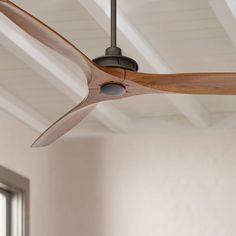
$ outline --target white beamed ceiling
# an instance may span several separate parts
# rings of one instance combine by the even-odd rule
[[[207,0],[118,0],[120,9],[158,54],[174,72],[232,71],[236,71],[236,49],[217,18]],[[14,0],[14,2],[40,19],[70,40],[91,58],[102,55],[109,44],[109,36],[90,14],[80,5],[78,0]],[[51,123],[75,105],[75,101],[73,101],[26,64],[18,57],[2,45],[0,40],[0,87],[13,95],[32,108]],[[155,118],[168,116],[168,121],[172,117],[184,117],[173,103],[165,95],[146,95],[110,103],[132,120],[146,118]],[[236,96],[195,96],[211,115],[222,114],[234,114],[236,110]],[[89,116],[73,132],[79,134],[81,129],[85,132],[95,133],[102,131],[108,132],[107,128],[93,116]],[[76,73],[76,69],[74,65],[58,56],[55,57]],[[135,58],[140,62],[143,58]],[[141,63],[140,68],[144,70]]]
[[[216,17],[207,0],[167,0],[145,1],[129,0],[131,1],[120,0],[122,11],[125,12],[135,26],[139,30],[158,52],[174,71],[179,72],[218,71],[235,71],[236,61],[236,49],[226,34],[224,29]]]

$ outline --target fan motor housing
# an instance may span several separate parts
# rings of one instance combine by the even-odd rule
[[[106,95],[113,96],[118,96],[116,97],[123,96],[126,92],[126,88],[123,84],[119,83],[111,82],[109,82],[104,84],[100,86],[101,93],[102,93]]]
[[[111,67],[120,68],[136,72],[138,71],[138,65],[136,61],[131,58],[127,57],[122,55],[121,49],[117,47],[110,47],[106,49],[106,53],[105,56],[98,57],[93,60],[96,64],[107,67]]]

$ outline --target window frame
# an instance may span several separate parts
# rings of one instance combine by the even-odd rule
[[[7,236],[29,236],[29,216],[30,204],[29,200],[30,192],[30,180],[0,165],[0,189],[3,194],[7,197],[7,217],[8,221],[7,228]]]

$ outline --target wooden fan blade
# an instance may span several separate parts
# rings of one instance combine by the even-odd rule
[[[50,144],[62,136],[70,130],[85,118],[96,106],[100,102],[118,99],[127,98],[125,97],[135,96],[140,94],[140,87],[142,87],[142,94],[146,93],[150,93],[151,89],[147,89],[144,87],[130,81],[124,84],[125,73],[125,69],[109,68],[102,68],[101,66],[101,70],[97,70],[93,75],[92,79],[88,85],[89,89],[89,93],[86,99],[85,99],[78,105],[70,111],[63,116],[52,125],[42,134],[39,137],[32,145],[32,147],[39,147],[46,146]],[[116,86],[109,92],[115,92],[115,94],[110,94],[105,88],[102,93],[101,87],[105,84],[117,85],[118,89],[122,89],[122,91],[118,90],[118,95],[117,92],[117,88]]]
[[[75,63],[77,63],[86,75],[89,81],[91,74],[91,67],[96,67],[91,60],[84,55],[81,51],[66,39],[58,33],[42,22],[30,14],[13,3],[9,1],[5,0],[0,0],[0,12],[2,13],[23,30],[34,38],[39,41],[43,44],[52,49],[58,53],[69,59]]]
[[[140,85],[153,89],[155,89],[161,92],[166,92],[188,94],[198,94],[221,95],[236,95],[236,73],[194,73],[172,74],[150,74],[131,72],[127,71],[126,75],[126,79],[134,82]]]
[[[62,136],[74,127],[80,122],[96,107],[97,103],[94,103],[90,101],[91,100],[87,98],[84,100],[78,105],[59,119],[53,124],[43,133],[41,134],[31,146],[32,147],[41,147],[46,146],[50,144]]]

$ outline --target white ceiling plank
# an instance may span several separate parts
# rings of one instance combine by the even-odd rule
[[[50,124],[48,120],[47,120],[29,106],[20,100],[4,89],[0,87],[0,107],[21,121],[27,125],[40,133],[44,131],[49,125]]]
[[[134,58],[141,58],[142,67],[149,70],[152,70],[159,73],[173,73],[173,72],[166,62],[165,63],[155,50],[129,21],[118,8],[118,19],[119,43],[126,52]],[[175,105],[181,113],[185,115],[188,120],[192,122],[195,126],[200,127],[207,127],[209,124],[209,116],[207,111],[194,96],[188,95],[181,96],[179,95],[169,94],[165,96],[167,96]],[[106,0],[74,0],[80,2],[83,6],[94,18],[104,29],[108,33],[110,33],[110,1]]]
[[[198,127],[207,128],[209,125],[209,115],[208,113],[202,104],[193,96],[185,95],[179,94],[181,95],[166,95],[169,96],[171,99],[172,103],[176,104],[175,105],[182,113],[186,117],[195,125]]]
[[[71,98],[73,101],[77,103],[83,99],[86,95],[87,91],[87,87],[85,83],[81,80],[79,75],[71,71],[45,48],[25,33],[19,28],[4,16],[0,14],[0,23],[1,41],[4,46],[28,65],[54,86],[60,91],[64,94]],[[98,120],[105,126],[114,132],[124,132],[129,119],[126,115],[114,107],[110,104],[100,104],[92,114]],[[80,76],[83,76],[82,72]]]
[[[234,113],[230,115],[229,114],[227,118],[222,119],[214,125],[214,128],[218,128],[231,129],[235,129],[236,127],[236,114]]]
[[[210,4],[214,12],[224,29],[227,34],[232,42],[233,42],[234,46],[236,46],[236,1],[234,0],[209,0],[209,4]],[[222,127],[235,127],[236,115],[234,114],[232,115],[231,115],[227,118],[222,120],[217,126]]]

